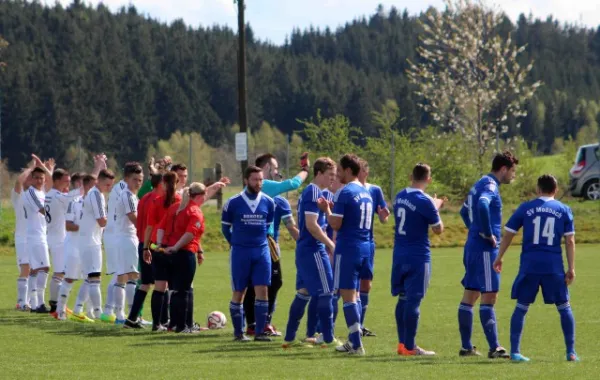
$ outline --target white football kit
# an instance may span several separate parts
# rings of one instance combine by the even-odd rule
[[[85,274],[96,273],[101,273],[102,269],[102,234],[103,228],[99,225],[97,219],[106,218],[105,200],[104,196],[97,187],[93,187],[83,199],[82,208],[79,220],[79,251],[82,264],[82,268]]]
[[[70,202],[75,198],[79,196],[81,192],[77,189],[68,193],[64,193],[54,188],[53,188],[46,194],[45,201],[45,206],[47,226],[47,238],[49,250],[52,260],[53,271],[56,273],[63,273],[65,265],[65,253],[66,223],[65,216]]]
[[[65,261],[64,272],[66,278],[75,280],[84,278],[79,248],[79,231],[67,231],[64,243],[64,263]],[[69,203],[65,217],[65,221],[79,224],[82,211],[83,199],[82,197],[78,197]]]
[[[13,188],[11,191],[11,202],[15,212],[16,221],[14,234],[16,254],[17,264],[20,265],[24,265],[29,264],[29,255],[27,251],[27,221],[25,217],[25,211],[23,203],[22,194],[16,193]]]
[[[27,221],[27,249],[29,253],[29,261],[30,265],[33,270],[50,266],[47,238],[47,221],[44,208],[45,198],[45,193],[41,190],[37,190],[32,186],[23,192],[22,198],[24,209],[24,215]]]
[[[136,195],[131,192],[128,188],[125,188],[118,197],[115,216],[115,235],[117,243],[118,263],[116,274],[121,275],[131,273],[138,273],[138,248],[139,242],[137,236],[136,226],[131,221],[127,215],[132,213],[137,214],[138,199]]]
[[[112,275],[118,271],[119,266],[118,241],[116,223],[116,213],[117,205],[121,192],[127,188],[127,184],[122,180],[112,187],[108,200],[107,223],[103,236],[106,259],[106,274]]]

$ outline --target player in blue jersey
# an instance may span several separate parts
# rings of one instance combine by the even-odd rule
[[[291,304],[283,348],[287,349],[297,346],[303,346],[303,344],[295,341],[297,331],[307,305],[311,298],[318,298],[317,314],[323,333],[318,344],[325,347],[339,343],[334,339],[333,330],[333,304],[333,274],[329,257],[326,251],[326,247],[330,250],[335,250],[334,244],[327,236],[322,226],[324,215],[318,206],[319,199],[323,199],[322,190],[331,184],[335,175],[335,162],[329,158],[318,158],[313,167],[314,180],[303,191],[298,202],[298,220],[300,233],[296,248],[296,256],[297,278],[296,285],[297,295]]]
[[[233,295],[230,305],[230,311],[236,341],[246,341],[250,340],[243,333],[244,314],[243,309],[243,301],[248,285],[252,283],[256,294],[255,313],[257,325],[255,341],[271,341],[270,337],[264,333],[268,312],[268,287],[271,282],[271,259],[267,237],[267,232],[274,219],[275,203],[270,197],[261,192],[263,177],[262,170],[255,166],[249,166],[244,173],[244,182],[245,188],[241,193],[230,198],[224,206],[222,214],[222,232],[231,246],[231,270]]]
[[[530,361],[520,353],[520,342],[526,314],[530,305],[534,302],[540,286],[545,304],[555,304],[559,313],[566,346],[567,361],[579,361],[574,348],[575,338],[575,323],[570,304],[568,287],[575,279],[575,233],[573,215],[570,208],[554,198],[558,187],[557,181],[552,175],[544,175],[538,178],[537,186],[538,198],[521,204],[506,224],[505,233],[501,242],[499,255],[493,264],[496,271],[501,273],[504,256],[518,230],[523,228],[523,238],[519,272],[513,285],[511,298],[518,301],[512,316],[510,332],[511,340],[511,360],[519,362]],[[563,265],[561,241],[565,237],[567,262],[568,268],[566,272]]]
[[[374,332],[364,327],[364,321],[369,303],[369,295],[372,285],[374,274],[375,243],[373,229],[374,223],[372,223],[370,233],[371,255],[368,269],[360,273],[360,296],[358,299],[359,306],[361,310],[361,324],[363,336],[377,336]],[[358,177],[359,182],[367,189],[373,201],[372,220],[377,215],[381,223],[387,223],[390,212],[387,206],[382,189],[378,186],[366,182],[369,174],[369,166],[367,160],[361,160],[361,170]]]
[[[428,165],[420,163],[414,167],[411,177],[411,187],[404,189],[397,194],[394,202],[395,234],[391,283],[391,292],[393,296],[398,296],[398,301],[395,311],[398,335],[398,342],[397,354],[405,356],[413,356],[418,355],[433,356],[435,352],[425,350],[416,345],[415,341],[420,313],[419,306],[428,289],[431,272],[431,256],[429,234],[430,226],[434,233],[439,234],[443,233],[443,224],[438,211],[443,205],[444,200],[431,197],[424,192],[431,180],[431,170]]]
[[[335,349],[344,352],[354,355],[365,355],[361,337],[360,312],[357,304],[360,272],[369,270],[371,253],[370,234],[372,219],[373,202],[369,193],[357,179],[360,171],[360,159],[355,154],[348,154],[341,158],[337,173],[341,183],[345,185],[335,196],[332,211],[329,203],[324,199],[319,199],[319,204],[326,214],[329,225],[337,232],[337,236],[334,254],[334,289],[339,291],[344,303],[343,309],[347,325],[349,329],[349,341]]]
[[[480,313],[480,319],[489,347],[488,358],[509,358],[510,356],[498,341],[497,325],[494,307],[499,289],[500,275],[494,272],[492,265],[498,254],[498,242],[500,238],[502,218],[502,201],[499,190],[500,184],[510,184],[515,177],[516,169],[519,161],[511,152],[507,151],[494,156],[491,173],[482,177],[471,189],[460,213],[468,230],[468,235],[464,250],[464,256],[463,261],[466,272],[462,280],[464,291],[463,297],[458,309],[458,319],[462,345],[459,356],[479,356],[480,354],[471,342],[473,319],[473,306],[481,296]]]
[[[295,177],[281,181],[282,176],[279,172],[279,166],[276,157],[270,153],[258,155],[255,161],[255,165],[263,170],[263,183],[262,192],[273,198],[285,192],[297,190],[307,178],[310,163],[307,153],[303,154],[300,161],[300,166],[301,170]],[[273,260],[272,265],[271,284],[268,288],[269,302],[269,311],[274,310],[278,292],[283,285],[281,269],[281,262],[278,260]],[[254,306],[255,296],[252,285],[250,286],[244,300],[244,311],[247,324],[246,334],[250,335],[254,335],[255,331],[255,325]],[[281,334],[270,322],[265,328],[265,332],[273,336],[280,336]],[[269,244],[273,247],[277,245],[273,238],[274,236],[274,226],[279,224],[275,224],[269,230]],[[276,251],[271,250],[271,255],[276,256]]]
[[[315,342],[321,332],[321,330],[318,318],[318,297],[313,297],[309,302],[307,313],[307,326],[305,342]],[[333,204],[334,195],[342,186],[339,181],[336,172],[334,179],[330,186],[322,191],[322,198]],[[335,238],[333,229],[327,223],[327,219],[323,213],[323,218],[318,222],[327,235],[327,237],[335,243]],[[335,325],[335,322],[338,308],[339,294],[335,292],[333,304],[334,309],[333,320]],[[326,250],[332,264],[333,262],[333,252],[326,247]]]

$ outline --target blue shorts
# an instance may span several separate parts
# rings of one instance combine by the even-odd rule
[[[498,254],[498,248],[492,248],[489,244],[487,245],[476,243],[466,243],[463,261],[465,268],[465,274],[461,282],[465,289],[485,293],[494,293],[499,291],[500,276],[493,268],[493,263]]]
[[[328,294],[333,292],[333,274],[329,257],[325,251],[309,252],[299,252],[296,250],[296,265],[297,269],[296,284],[296,290],[307,289],[311,296],[318,296],[322,294]]]
[[[375,243],[371,241],[371,253],[369,258],[368,265],[361,271],[359,275],[361,280],[373,280],[374,274],[374,265],[375,247]]]
[[[371,243],[367,242],[366,243],[354,245],[349,250],[340,244],[336,245],[336,251],[334,259],[334,290],[345,289],[359,289],[360,283],[360,274],[365,273],[372,272],[371,247]]]
[[[231,247],[230,263],[232,286],[232,290],[240,292],[245,290],[251,284],[255,286],[269,286],[271,283],[271,259],[269,247],[266,245],[258,248],[240,247]]]
[[[569,293],[568,288],[565,282],[565,274],[525,274],[519,273],[514,281],[512,289],[511,298],[516,300],[521,304],[532,304],[535,300],[540,287],[541,287],[544,301],[547,304],[561,304],[569,301]]]
[[[410,299],[423,299],[429,286],[431,273],[431,262],[425,263],[416,263],[412,264],[404,263],[394,263],[392,268],[391,281],[391,292],[393,296],[403,295]]]

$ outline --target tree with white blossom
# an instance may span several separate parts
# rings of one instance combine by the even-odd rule
[[[483,0],[445,0],[446,9],[443,13],[433,9],[428,10],[420,22],[423,31],[417,51],[420,59],[416,62],[409,62],[407,73],[410,81],[418,87],[416,93],[422,100],[420,106],[430,114],[436,125],[459,132],[478,149],[480,171],[484,170],[484,158],[493,140],[508,130],[508,120],[511,116],[517,119],[526,116],[525,102],[532,97],[541,82],[528,83],[528,75],[532,68],[532,61],[523,67],[517,59],[526,46],[517,47],[509,35],[498,34],[505,14],[487,6]]]

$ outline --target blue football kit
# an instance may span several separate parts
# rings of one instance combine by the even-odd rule
[[[270,197],[263,193],[253,195],[245,191],[228,200],[223,209],[222,222],[225,228],[230,228],[232,286],[234,291],[244,291],[250,282],[254,285],[270,285],[271,275],[271,261],[267,238],[267,232],[274,219],[275,203]]]
[[[341,228],[337,231],[336,246],[334,257],[334,289],[359,289],[359,275],[370,270],[371,248],[371,227],[373,220],[373,201],[368,191],[359,182],[351,182],[342,188],[335,196],[332,215],[342,218]]]
[[[533,303],[540,287],[545,303],[550,304],[567,302],[569,298],[568,289],[565,282],[565,274],[562,255],[561,240],[566,235],[571,235],[575,233],[573,215],[569,207],[554,199],[542,197],[531,201],[523,203],[516,211],[505,225],[506,230],[515,233],[522,228],[523,232],[522,252],[520,258],[520,269],[512,289],[512,298],[523,304]]]
[[[432,198],[419,189],[407,188],[398,193],[394,201],[395,234],[391,283],[391,294],[398,297],[395,314],[397,326],[398,342],[408,350],[415,350],[415,341],[420,313],[419,306],[428,289],[431,272],[431,258],[429,234],[429,228],[441,225],[441,218]]]
[[[375,254],[374,225],[374,221],[377,216],[378,218],[377,209],[380,208],[386,208],[387,206],[382,190],[379,186],[367,183],[365,187],[371,196],[373,203],[371,219],[372,221],[369,235],[371,247],[371,254],[368,267],[369,268],[360,273],[360,279],[372,280],[374,275],[374,258]]]
[[[324,213],[318,209],[317,200],[322,197],[321,190],[314,184],[309,184],[303,191],[298,202],[298,216],[299,236],[296,247],[297,284],[296,289],[306,288],[311,296],[317,296],[324,293],[333,293],[333,275],[329,258],[326,252],[324,244],[316,239],[309,231],[306,225],[306,216],[311,215],[315,216],[320,227],[322,228],[325,217]]]
[[[569,291],[566,283],[561,244],[563,237],[575,234],[573,215],[570,208],[554,198],[540,197],[534,200],[522,203],[505,225],[505,230],[516,234],[522,227],[523,231],[522,251],[520,258],[520,265],[518,274],[513,284],[511,298],[518,300],[511,319],[510,333],[511,343],[511,359],[515,361],[530,361],[520,353],[520,344],[525,320],[530,304],[534,302],[541,287],[543,299],[546,304],[555,304],[559,313],[566,349],[567,361],[578,361],[577,355],[574,348],[575,342],[575,322],[569,300]]]
[[[499,181],[491,174],[482,177],[471,189],[461,211],[469,230],[466,244],[465,244],[463,261],[465,268],[465,274],[461,283],[465,289],[484,293],[489,292],[499,292],[500,275],[493,270],[492,265],[498,254],[498,247],[494,247],[488,239],[484,238],[494,235],[499,245],[501,234],[502,212],[502,201],[499,191]]]
[[[408,298],[423,298],[428,288],[431,271],[431,258],[429,232],[430,227],[440,225],[441,221],[438,211],[431,197],[419,189],[407,188],[398,193],[394,202],[395,234],[391,286],[392,296],[402,295]]]

